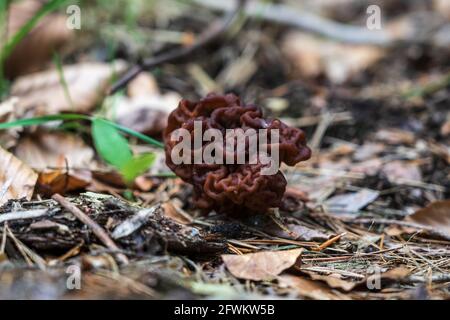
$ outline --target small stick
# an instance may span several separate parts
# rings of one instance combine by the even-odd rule
[[[48,210],[46,209],[34,209],[36,210],[23,211],[11,212],[0,215],[0,223],[7,221],[16,220],[29,219],[41,217],[48,214]]]
[[[358,258],[362,258],[372,256],[379,254],[395,251],[404,247],[403,245],[392,248],[380,250],[375,252],[364,253],[349,255],[344,255],[336,257],[314,258],[303,258],[302,261],[305,262],[309,261],[316,262],[333,262],[350,260]]]
[[[164,63],[170,62],[174,63],[190,55],[199,49],[209,44],[215,40],[227,30],[233,20],[244,7],[246,0],[238,0],[236,8],[225,16],[221,22],[213,23],[205,29],[205,31],[199,36],[199,40],[190,46],[188,47],[179,47],[152,58],[145,59],[142,64],[133,67],[113,85],[109,91],[109,94],[113,94],[125,86],[142,71],[151,69]]]
[[[344,232],[326,241],[320,245],[316,248],[312,248],[313,251],[321,251],[328,247],[339,240],[339,239],[345,235],[346,235],[346,232]]]
[[[115,243],[108,235],[102,227],[89,217],[76,206],[70,202],[65,198],[59,194],[55,194],[51,197],[56,201],[63,207],[73,214],[76,218],[89,227],[90,227],[93,232],[101,241],[106,247],[114,251],[120,251],[120,249]],[[117,253],[116,258],[123,264],[128,264],[128,258],[122,253]]]

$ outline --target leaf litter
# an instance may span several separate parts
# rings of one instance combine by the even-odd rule
[[[61,53],[63,65],[54,67],[45,49],[52,48],[56,40],[66,40],[69,35],[45,35],[40,62],[22,63],[27,70],[12,70],[10,98],[0,105],[0,120],[5,121],[64,112],[77,112],[102,117],[159,139],[168,113],[182,97],[197,99],[211,89],[239,92],[245,100],[267,107],[267,111],[303,128],[314,147],[313,159],[283,171],[293,192],[288,206],[264,216],[249,216],[239,220],[216,213],[204,216],[192,204],[193,189],[173,176],[165,165],[163,152],[94,121],[93,131],[84,121],[52,122],[38,128],[10,129],[1,133],[0,166],[0,298],[187,298],[408,299],[450,299],[450,244],[448,199],[450,195],[448,85],[427,87],[427,83],[445,80],[449,65],[444,59],[447,52],[433,35],[429,37],[428,49],[406,42],[406,49],[378,47],[372,43],[358,45],[341,43],[341,39],[321,39],[313,32],[298,31],[290,22],[289,30],[263,15],[264,25],[250,19],[235,30],[235,34],[215,49],[205,47],[200,50],[208,59],[188,58],[185,64],[164,64],[130,82],[126,90],[113,96],[117,104],[105,102],[106,90],[127,65],[119,57],[131,63],[137,60],[135,48],[144,48],[153,55],[160,52],[168,33],[154,29],[159,40],[141,43],[139,37],[120,38],[112,23],[110,32],[120,49],[120,55],[107,58],[100,35],[88,27],[89,45],[80,40],[79,49]],[[209,11],[205,8],[188,6],[156,23],[159,28],[181,27],[191,30],[204,29],[204,20],[191,18]],[[65,285],[67,267],[74,266],[82,269],[82,290],[68,290]],[[326,13],[340,21],[349,21],[333,4],[304,8]],[[36,43],[24,41],[11,58],[23,62],[22,48]],[[422,9],[411,3],[407,16]],[[309,45],[297,46],[291,39],[300,39]],[[142,23],[153,30],[155,26],[143,18]],[[86,11],[107,10],[90,5]],[[34,32],[43,32],[44,19]],[[391,20],[401,20],[394,9]],[[108,142],[100,132],[110,132]],[[398,27],[394,32],[401,33],[407,29]],[[440,15],[448,11],[434,8]],[[405,98],[409,90],[415,98]]]

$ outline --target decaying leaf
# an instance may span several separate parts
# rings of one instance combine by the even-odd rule
[[[283,238],[288,239],[303,241],[321,241],[319,242],[326,241],[329,237],[329,235],[317,229],[313,229],[306,226],[294,223],[288,223],[283,226],[285,228],[282,228],[274,223],[267,226],[264,231],[272,235]]]
[[[387,163],[383,166],[382,171],[391,183],[401,183],[405,181],[421,181],[422,177],[421,172],[419,167],[416,163],[403,161],[394,161]]]
[[[29,200],[31,199],[38,176],[30,167],[7,151],[0,147],[0,206],[10,199],[16,199],[25,198]]]
[[[52,54],[70,41],[73,36],[73,30],[66,27],[66,21],[67,17],[59,14],[51,14],[40,21],[22,41],[16,46],[5,64],[5,72],[7,76],[14,77],[40,70],[51,60]],[[10,38],[28,21],[29,21],[42,5],[42,1],[32,0],[27,0],[12,3],[9,8],[8,23],[8,37]]]
[[[339,274],[321,275],[314,272],[304,271],[301,272],[308,274],[311,278],[313,280],[317,280],[325,282],[330,287],[334,289],[340,289],[347,292],[350,291],[357,286],[357,285],[362,282],[355,282],[347,280],[343,280]]]
[[[129,84],[128,91],[129,97],[122,97],[118,102],[114,111],[115,118],[117,122],[136,131],[144,133],[148,135],[156,135],[161,133],[167,125],[167,118],[169,113],[176,108],[181,98],[177,93],[173,92],[162,94],[160,92],[155,79],[148,73],[144,73]]]
[[[38,183],[40,191],[46,194],[63,193],[85,187],[91,182],[91,174],[88,168],[92,166],[94,152],[80,137],[73,135],[60,132],[35,132],[32,136],[26,136],[20,139],[15,154],[19,158],[29,165],[39,173]]]
[[[64,112],[87,112],[94,108],[104,94],[104,92],[114,74],[122,72],[125,68],[125,63],[120,60],[112,64],[108,64],[96,62],[87,62],[63,67],[62,70],[70,98],[68,98],[61,80],[58,70],[52,70],[35,73],[18,78],[13,84],[11,90],[11,94],[20,98],[18,103],[21,113],[31,110],[35,116],[39,115],[54,114]]]
[[[0,103],[0,122],[7,122],[15,120],[15,112],[18,100],[18,97],[11,97]],[[7,149],[11,148],[16,145],[17,141],[17,128],[12,128],[8,130],[0,131],[0,145]]]
[[[43,171],[47,169],[62,168],[68,166],[72,168],[86,168],[90,166],[95,152],[78,136],[61,132],[49,132],[39,131],[20,139],[15,151],[16,156],[38,171]]]
[[[299,296],[312,299],[323,300],[337,300],[345,298],[341,295],[335,294],[326,284],[316,281],[292,275],[282,275],[277,278],[280,284],[294,289],[297,291]]]
[[[363,189],[357,192],[344,194],[335,196],[331,198],[326,201],[326,205],[329,209],[330,212],[339,214],[340,213],[355,213],[369,204],[375,200],[379,195],[380,192],[368,189]]]
[[[450,200],[445,200],[441,201],[436,201],[432,203],[426,207],[421,209],[417,211],[413,214],[408,217],[408,219],[424,226],[431,227],[449,236],[450,238]]]
[[[274,251],[266,251],[241,255],[231,255],[227,254],[222,256],[223,261],[230,272],[237,278],[257,281],[268,280],[272,279],[288,268],[294,265],[298,260],[303,250],[304,249],[292,249],[294,250]]]
[[[384,53],[382,49],[373,46],[363,45],[353,45],[343,44],[323,39],[301,32],[290,32],[284,39],[282,45],[282,51],[286,56],[303,76],[312,77],[316,77],[324,74],[332,81],[336,83],[342,83],[366,69],[383,57]]]

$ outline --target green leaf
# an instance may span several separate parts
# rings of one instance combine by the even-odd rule
[[[138,176],[148,170],[148,168],[152,165],[156,158],[155,153],[145,153],[147,154],[142,154],[131,159],[121,167],[120,171],[127,182],[131,182]]]
[[[132,154],[129,145],[127,141],[112,124],[111,122],[97,118],[92,121],[92,134],[95,146],[101,157],[108,163],[119,169],[132,159]]]

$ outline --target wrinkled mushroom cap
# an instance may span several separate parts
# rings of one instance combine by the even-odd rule
[[[232,214],[249,213],[265,213],[267,209],[280,206],[287,182],[281,171],[271,175],[262,175],[261,170],[266,166],[258,160],[255,164],[246,163],[242,164],[193,164],[193,153],[202,152],[207,145],[214,142],[203,142],[199,150],[191,149],[191,164],[174,164],[171,157],[173,148],[178,144],[179,140],[171,140],[172,133],[178,129],[183,128],[190,132],[193,146],[194,121],[201,121],[203,131],[212,128],[220,130],[223,137],[223,144],[226,140],[226,129],[241,129],[245,131],[251,129],[267,129],[269,133],[273,129],[279,129],[279,161],[291,166],[310,158],[311,152],[307,146],[304,132],[300,129],[289,127],[278,119],[267,119],[263,117],[262,111],[259,107],[252,105],[241,105],[240,99],[233,94],[221,95],[211,94],[197,102],[182,100],[174,111],[169,115],[167,128],[164,132],[166,163],[171,170],[184,181],[193,185],[195,194],[195,202],[198,207],[206,211],[213,210]],[[273,145],[269,138],[266,145],[269,153],[272,149]],[[248,143],[244,152],[248,155]]]

